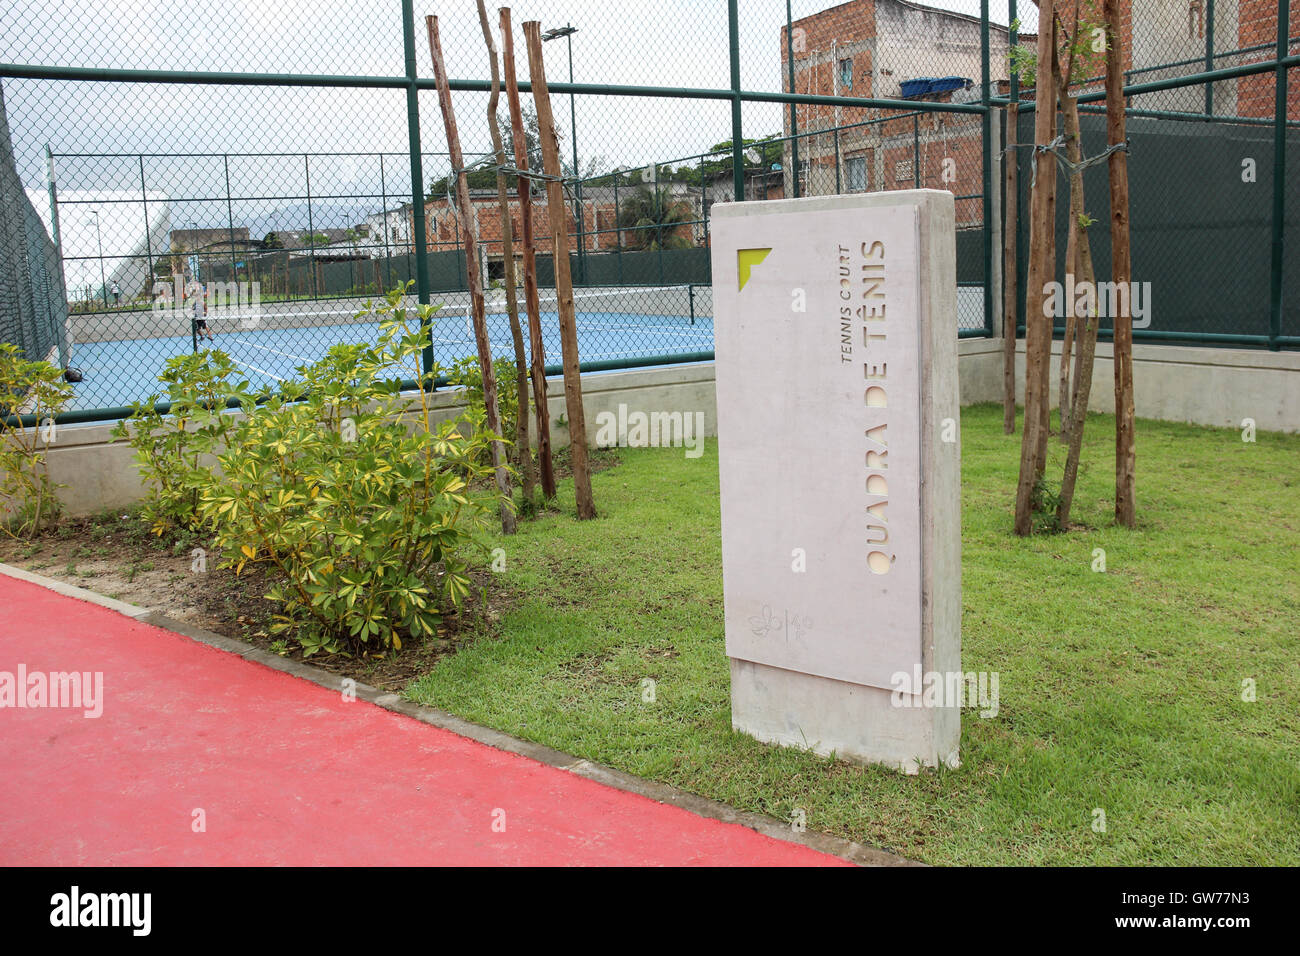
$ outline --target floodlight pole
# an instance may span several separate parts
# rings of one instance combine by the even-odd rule
[[[582,205],[582,186],[576,138],[576,94],[571,90],[570,94],[573,173],[575,181],[575,223],[578,233],[577,254],[580,282],[585,284],[585,226]],[[564,27],[553,29],[542,35],[543,42],[564,37],[567,42],[568,68],[569,84],[573,86],[574,80],[572,42],[572,36],[578,29],[567,23]]]

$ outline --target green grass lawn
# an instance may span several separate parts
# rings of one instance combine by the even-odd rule
[[[1298,864],[1300,857],[1300,437],[1263,433],[1250,445],[1237,431],[1141,421],[1138,430],[1139,528],[1132,532],[1112,527],[1114,418],[1090,416],[1074,518],[1087,529],[1021,541],[1010,534],[1021,437],[1002,435],[1000,409],[989,405],[963,409],[963,669],[1000,673],[1000,711],[992,720],[964,711],[960,768],[907,776],[760,744],[730,729],[728,665],[724,650],[716,441],[700,459],[686,460],[681,449],[621,450],[622,464],[593,477],[599,519],[581,524],[572,518],[572,484],[560,492],[567,514],[522,523],[519,536],[504,541],[508,570],[497,578],[513,602],[494,631],[409,685],[408,696],[494,728],[750,810],[786,819],[799,807],[810,827],[937,864]],[[1059,480],[1062,449],[1054,438],[1050,475]],[[642,679],[656,681],[656,702],[642,702]],[[1106,573],[1092,571],[1095,548],[1106,549]],[[1257,700],[1242,701],[1243,680],[1255,680]],[[1105,833],[1092,828],[1097,808],[1105,811]]]

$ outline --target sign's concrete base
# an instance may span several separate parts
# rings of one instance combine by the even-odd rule
[[[766,743],[790,746],[859,763],[881,764],[913,775],[924,767],[959,766],[960,717],[957,708],[896,707],[893,690],[840,681],[731,658],[732,728]]]

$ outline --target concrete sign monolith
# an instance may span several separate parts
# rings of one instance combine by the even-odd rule
[[[951,695],[922,693],[934,676],[960,674],[960,477],[954,203],[948,191],[917,190],[860,195],[714,205],[712,243],[726,644],[731,666],[733,727],[761,740],[906,770],[957,762],[960,704]]]

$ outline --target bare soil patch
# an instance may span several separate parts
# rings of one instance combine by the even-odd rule
[[[238,577],[231,569],[220,568],[211,542],[202,536],[156,537],[134,510],[116,510],[83,517],[67,517],[29,541],[0,536],[0,563],[8,564],[90,590],[295,659],[302,659],[301,649],[268,632],[274,605],[263,597],[276,578],[276,571],[262,564],[247,565]],[[477,594],[458,611],[446,612],[436,637],[422,641],[404,640],[402,651],[367,659],[346,655],[317,654],[307,659],[314,665],[389,691],[400,691],[411,680],[476,638],[493,633],[495,624],[513,600],[508,589],[493,586],[492,573],[485,569],[471,572]],[[593,474],[620,464],[616,451],[592,450],[590,465]],[[567,448],[555,455],[557,478],[571,477]],[[206,571],[195,571],[193,549],[204,548],[207,553]]]

